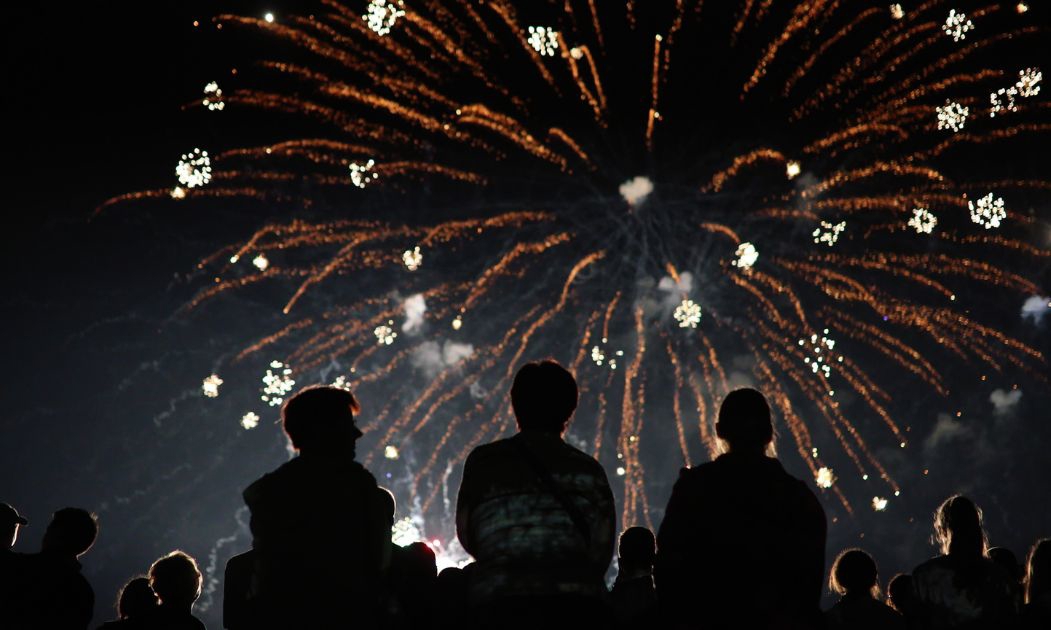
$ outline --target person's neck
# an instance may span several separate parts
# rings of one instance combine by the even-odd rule
[[[186,604],[184,603],[162,603],[161,608],[172,614],[192,616],[192,609],[193,603]]]
[[[525,435],[530,437],[541,436],[548,439],[555,439],[562,440],[562,432],[537,429],[520,429],[520,434]]]

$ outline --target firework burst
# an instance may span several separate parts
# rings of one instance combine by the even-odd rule
[[[1004,201],[980,194],[1047,194],[1051,184],[1000,176],[976,163],[1010,162],[1012,141],[1051,130],[1039,92],[1040,70],[999,66],[982,55],[1009,42],[1037,42],[1038,29],[1012,8],[959,12],[936,0],[903,9],[841,1],[706,3],[677,0],[641,3],[466,1],[370,2],[365,12],[326,0],[324,11],[275,23],[252,17],[220,15],[223,24],[270,36],[272,49],[255,82],[223,91],[227,109],[256,108],[314,131],[255,146],[229,148],[211,156],[207,179],[193,155],[179,173],[187,200],[234,198],[289,205],[298,193],[343,209],[327,220],[275,222],[200,262],[215,280],[188,305],[192,308],[266,282],[288,291],[276,306],[288,323],[247,344],[236,363],[283,357],[267,370],[263,401],[278,405],[292,382],[338,364],[367,408],[367,464],[410,472],[394,490],[411,505],[446,520],[454,468],[476,444],[507,434],[514,426],[505,397],[515,370],[525,360],[553,354],[576,373],[584,395],[569,437],[617,473],[623,524],[653,524],[652,486],[674,478],[674,468],[717,453],[713,413],[732,384],[731,365],[769,396],[781,431],[822,490],[848,510],[861,497],[898,494],[900,486],[869,443],[906,445],[906,430],[893,418],[885,365],[935,395],[950,393],[934,354],[989,368],[1040,371],[1044,358],[1034,349],[975,318],[956,296],[973,284],[1026,296],[1041,293],[1034,280],[998,265],[1003,256],[1047,260],[1051,252],[1026,241],[1027,217],[1014,214],[994,238],[983,229],[1000,226]],[[1007,116],[995,116],[981,103],[1017,75],[1017,92],[1032,95]],[[419,296],[422,323],[396,333],[407,315],[405,295]],[[271,256],[254,274],[226,262],[251,252]],[[126,195],[110,203],[168,196],[167,189]],[[470,344],[471,351],[446,359],[448,344]],[[816,457],[816,442],[837,445]],[[901,238],[912,227],[929,238]]]

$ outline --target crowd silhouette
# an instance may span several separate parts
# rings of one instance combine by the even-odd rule
[[[395,499],[355,458],[359,404],[345,389],[315,385],[301,390],[282,406],[282,426],[297,456],[249,485],[242,496],[251,513],[252,548],[228,560],[224,577],[222,624],[230,630],[360,628],[369,630],[528,628],[808,629],[913,630],[1051,629],[1051,538],[1036,542],[1023,564],[1006,548],[989,548],[980,508],[966,496],[950,496],[934,511],[933,536],[941,554],[888,581],[884,601],[876,561],[862,548],[839,552],[826,583],[840,599],[826,612],[819,607],[825,580],[826,517],[809,484],[790,476],[772,454],[773,428],[770,407],[761,392],[747,388],[728,393],[720,408],[715,431],[727,450],[711,462],[681,470],[656,536],[644,527],[627,527],[617,540],[614,496],[602,465],[561,438],[576,409],[579,394],[574,377],[554,360],[527,363],[518,371],[509,394],[519,431],[515,436],[475,448],[466,459],[456,506],[456,536],[474,560],[462,568],[437,569],[434,551],[421,541],[402,548],[390,542],[396,509]],[[83,509],[65,508],[54,512],[37,553],[14,551],[20,529],[28,523],[12,506],[0,502],[0,629],[87,629],[94,615],[95,593],[81,572],[80,558],[90,549],[98,533],[98,518]],[[203,630],[192,610],[202,588],[202,575],[194,559],[178,549],[156,560],[145,574],[131,578],[119,593],[116,619],[100,626],[107,629]],[[604,580],[616,547],[619,573],[609,590]]]

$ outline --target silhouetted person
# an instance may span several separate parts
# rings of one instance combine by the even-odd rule
[[[935,514],[934,537],[943,554],[922,564],[912,572],[917,602],[917,619],[919,627],[932,630],[967,628],[998,628],[1007,625],[1017,612],[1015,593],[1010,575],[987,556],[987,538],[982,526],[982,511],[969,499],[958,495],[949,498],[940,505]]]
[[[912,576],[908,574],[901,573],[894,576],[890,581],[887,588],[889,605],[902,615],[906,625],[909,629],[918,627],[916,622],[917,606]]]
[[[1016,608],[1020,610],[1023,603],[1024,594],[1025,572],[1025,567],[1019,562],[1015,553],[1006,547],[993,547],[988,550],[988,555],[991,560],[999,566],[1010,576],[1016,600]]]
[[[119,594],[117,604],[117,612],[118,620],[105,623],[100,626],[98,630],[148,630],[152,627],[153,619],[159,605],[158,597],[150,585],[149,577],[138,576],[127,582],[122,588]]]
[[[153,617],[150,627],[159,630],[205,630],[205,625],[192,614],[192,607],[201,594],[203,578],[194,559],[183,551],[174,551],[152,563],[148,573],[150,586],[159,598],[160,604]]]
[[[354,460],[356,441],[363,435],[353,421],[360,407],[352,393],[335,387],[316,386],[304,389],[287,401],[282,409],[283,428],[298,455],[244,490],[244,499],[251,511],[250,525],[256,554],[257,588],[256,599],[262,627],[279,628],[375,627],[379,609],[381,574],[389,557],[389,515],[381,504],[374,477]]]
[[[619,572],[612,588],[612,604],[616,626],[626,628],[646,628],[654,625],[656,618],[656,593],[653,581],[653,566],[656,554],[656,542],[653,533],[645,527],[631,527],[624,531],[619,540],[618,561]]]
[[[440,630],[451,630],[464,628],[468,615],[467,592],[467,577],[463,569],[456,567],[447,567],[439,573],[435,583],[435,597],[437,604],[435,629]]]
[[[6,627],[5,620],[12,619],[13,612],[10,607],[15,604],[17,598],[13,592],[20,584],[21,564],[25,557],[12,550],[17,540],[20,528],[28,523],[14,508],[5,503],[0,503],[0,626]]]
[[[608,615],[603,577],[613,555],[615,518],[613,496],[604,469],[595,459],[564,442],[561,437],[577,405],[578,393],[574,377],[554,360],[527,363],[518,371],[511,389],[512,405],[520,431],[518,435],[475,448],[466,460],[457,503],[457,534],[462,545],[476,560],[469,573],[469,596],[482,627],[538,627],[558,623],[565,627],[577,622],[598,628]]]
[[[256,555],[254,551],[250,550],[244,553],[233,556],[227,562],[224,574],[224,583],[222,617],[223,627],[229,630],[247,630],[256,627],[257,622],[254,609],[253,586],[256,562]]]
[[[879,600],[880,592],[877,567],[875,562],[869,554],[860,549],[849,549],[840,553],[834,563],[830,574],[829,587],[835,593],[841,596],[839,600],[825,615],[828,630],[905,630],[905,624],[900,614]]]
[[[78,558],[89,550],[98,535],[98,524],[95,516],[84,510],[76,508],[65,508],[55,512],[45,532],[40,553],[25,556],[21,587],[16,591],[18,595],[16,621],[12,628],[36,628],[54,630],[76,629],[81,630],[88,627],[93,615],[94,603],[94,591],[82,574]]]
[[[436,557],[434,551],[424,542],[415,542],[399,550],[392,558],[389,573],[390,593],[387,618],[383,627],[411,629],[433,625],[436,606],[435,594],[435,584],[437,577]]]
[[[674,487],[659,531],[655,580],[662,613],[676,628],[805,628],[822,623],[820,605],[824,568],[826,521],[822,507],[807,484],[789,475],[778,460],[764,454],[774,439],[770,409],[763,395],[754,389],[739,389],[728,394],[721,405],[715,432],[730,449],[711,462],[682,471]]]
[[[1044,629],[1051,628],[1051,539],[1042,539],[1036,543],[1030,551],[1027,561],[1025,585],[1025,604],[1022,617],[1022,627],[1028,630]]]

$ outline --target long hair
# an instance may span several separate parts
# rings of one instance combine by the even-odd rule
[[[1042,598],[1047,599],[1051,594],[1051,538],[1045,538],[1036,542],[1028,554],[1025,582],[1025,601],[1028,605]]]
[[[855,595],[865,591],[874,599],[879,599],[881,594],[878,577],[878,570],[874,559],[866,552],[859,548],[852,548],[842,551],[836,558],[829,576],[829,586],[830,590],[840,595],[851,594]]]
[[[934,517],[934,533],[932,541],[939,546],[942,554],[960,558],[976,558],[986,556],[989,547],[986,533],[982,526],[983,511],[971,500],[961,495],[954,495],[943,502],[936,511]]]

